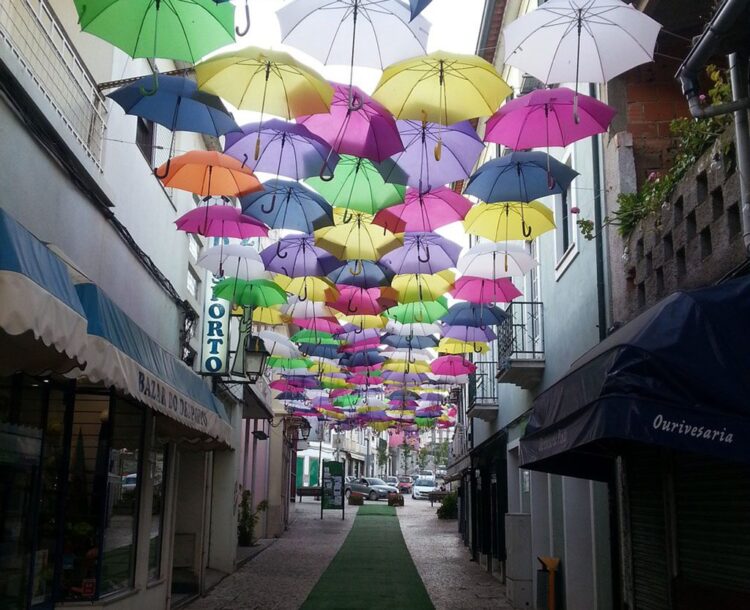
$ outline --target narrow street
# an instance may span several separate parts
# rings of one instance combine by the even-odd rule
[[[342,521],[337,511],[327,512],[321,522],[319,503],[309,498],[292,506],[289,529],[282,538],[274,541],[262,552],[220,583],[206,596],[185,607],[189,610],[277,609],[320,608],[311,595],[342,547],[358,515],[358,507],[347,507],[346,519]],[[428,501],[413,500],[407,496],[404,507],[395,508],[401,533],[415,567],[433,606],[438,609],[510,608],[505,599],[503,585],[472,562],[458,534],[455,520],[440,521]],[[382,567],[367,560],[380,535],[375,528],[361,546],[361,555],[352,566],[360,574],[338,581],[338,590],[327,591],[325,608],[368,608],[382,605],[382,584],[388,566]],[[385,589],[391,608],[416,608],[414,597],[410,594],[394,599],[392,590]],[[386,502],[367,502],[363,511],[387,511]],[[351,591],[361,591],[355,598]],[[359,520],[371,519],[362,515]]]

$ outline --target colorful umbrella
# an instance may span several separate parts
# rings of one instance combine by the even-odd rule
[[[328,274],[328,278],[338,285],[343,284],[365,289],[380,287],[389,285],[394,275],[389,269],[378,263],[367,260],[350,260]]]
[[[411,362],[407,360],[389,360],[384,363],[383,368],[384,371],[389,371],[405,373],[415,373],[413,374],[427,373],[431,371],[429,363],[419,362]]]
[[[357,314],[353,315],[340,316],[341,322],[352,324],[361,329],[379,329],[384,328],[387,320],[382,315],[374,315]]]
[[[165,187],[181,189],[204,197],[215,196],[232,197],[263,189],[252,171],[230,156],[214,151],[195,150],[170,159],[155,171],[155,175],[161,180]]]
[[[320,229],[315,232],[315,243],[341,260],[355,259],[362,260],[379,260],[387,253],[400,245],[401,241],[398,237],[380,227],[370,224],[371,217],[361,213],[352,213],[345,223]]]
[[[339,345],[341,341],[334,339],[332,334],[326,332],[314,330],[306,330],[301,330],[294,334],[291,338],[292,341],[300,343],[315,343],[322,344]]]
[[[456,280],[454,288],[450,293],[454,298],[467,301],[474,303],[486,303],[509,302],[522,295],[522,294],[507,277],[503,277],[492,280],[479,277],[463,276]]]
[[[459,355],[460,354],[469,354],[474,353],[479,354],[489,352],[490,348],[486,342],[480,341],[474,341],[468,342],[450,338],[441,339],[437,349],[439,353]]]
[[[444,337],[456,339],[467,343],[478,342],[486,342],[494,340],[498,337],[493,330],[489,327],[482,328],[473,326],[443,325],[440,332]]]
[[[410,323],[402,323],[396,320],[389,320],[386,326],[386,330],[388,333],[402,337],[422,337],[437,334],[441,331],[437,324],[420,322]]]
[[[259,332],[258,336],[263,342],[266,349],[270,355],[294,358],[300,356],[300,351],[288,337],[272,331],[265,330]]]
[[[289,323],[291,320],[276,309],[271,307],[255,307],[252,312],[252,322],[254,323],[275,326]]]
[[[239,305],[250,307],[267,307],[287,303],[287,295],[278,285],[271,281],[262,279],[254,280],[243,280],[236,278],[226,278],[214,284],[213,293],[216,298],[222,298]]]
[[[476,366],[469,361],[459,356],[443,356],[434,360],[430,366],[432,372],[438,375],[457,376],[472,373],[476,371]]]
[[[322,302],[306,300],[301,300],[296,297],[292,297],[284,307],[282,307],[282,312],[286,315],[296,319],[323,318],[331,318],[335,317],[335,312]]]
[[[377,287],[368,289],[345,285],[339,287],[339,298],[331,302],[331,307],[347,315],[353,315],[357,314],[368,315],[379,315],[383,310],[396,304],[397,300],[397,295],[391,288],[382,288]]]
[[[430,4],[432,0],[409,0],[410,12],[411,18],[414,19]]]
[[[191,210],[180,217],[175,222],[178,229],[189,233],[199,234],[208,237],[230,237],[244,239],[255,237],[266,237],[269,229],[261,222],[247,216],[242,215],[240,210],[228,205],[206,205]]]
[[[390,319],[403,324],[423,323],[429,324],[441,318],[448,310],[447,302],[444,297],[440,297],[433,301],[426,301],[400,304],[385,311],[384,315]]]
[[[197,259],[196,264],[210,271],[217,276],[223,276],[225,271],[231,276],[246,280],[263,279],[269,279],[269,275],[256,249],[251,246],[233,244],[225,245],[221,245],[204,249]]]
[[[268,368],[289,369],[293,369],[308,368],[312,363],[312,361],[306,358],[285,358],[273,356],[268,358],[267,363]]]
[[[462,275],[494,280],[502,277],[517,276],[523,275],[538,265],[537,261],[523,248],[502,243],[481,243],[471,248],[459,259],[458,270]]]
[[[433,347],[437,347],[438,342],[436,338],[431,336],[407,336],[387,335],[382,338],[382,343],[389,346],[400,349],[421,349]]]
[[[309,301],[328,302],[333,301],[338,298],[339,293],[336,287],[328,279],[311,276],[304,276],[291,278],[282,274],[276,274],[274,280],[277,284],[288,293],[294,296],[301,301],[311,300]]]
[[[243,213],[253,217],[263,222],[272,228],[280,228],[291,229],[307,232],[333,224],[332,208],[322,197],[297,182],[274,179],[263,183],[263,191],[247,195],[241,198]]]
[[[461,252],[461,246],[437,234],[417,232],[403,234],[403,246],[396,248],[379,261],[397,274],[414,273],[433,274],[451,267],[455,267]]]
[[[294,324],[304,329],[315,330],[332,333],[340,331],[342,327],[336,318],[331,317],[327,318],[299,318],[293,319]]]
[[[380,337],[380,332],[375,329],[367,329],[361,330],[353,326],[343,329],[342,332],[335,335],[337,339],[338,339],[345,343],[352,343],[359,342]]]
[[[314,239],[312,235],[292,235],[281,238],[274,244],[264,249],[261,253],[261,257],[267,269],[272,272],[281,273],[290,277],[315,276],[324,276],[338,266],[339,261],[327,251],[315,246]]]
[[[463,219],[472,205],[470,201],[458,193],[446,187],[442,186],[421,194],[417,189],[407,189],[404,203],[393,206],[379,212],[374,216],[373,222],[395,233],[406,231],[411,232],[431,232],[443,226]]]
[[[440,297],[450,290],[453,286],[455,276],[451,271],[447,270],[434,274],[404,274],[395,276],[392,283],[392,288],[396,290],[398,294],[398,300],[402,303],[410,303],[420,301],[433,301]]]
[[[477,204],[471,209],[463,221],[464,227],[467,233],[484,237],[494,242],[513,240],[529,240],[555,228],[553,211],[536,200],[529,203],[515,202]]]
[[[334,359],[340,356],[338,353],[338,345],[323,344],[315,343],[301,343],[299,346],[300,351],[309,356],[323,357],[331,359]]]
[[[449,325],[472,326],[488,326],[500,324],[508,318],[508,313],[495,306],[460,302],[451,306],[447,313],[441,317],[441,321],[445,324]]]

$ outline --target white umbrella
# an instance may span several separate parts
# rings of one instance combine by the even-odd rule
[[[383,351],[383,355],[393,359],[410,359],[413,361],[418,360],[428,362],[435,358],[434,354],[424,350],[417,349],[411,350],[403,348],[399,349],[395,349],[391,348],[391,350],[387,349]]]
[[[266,330],[258,333],[258,337],[263,340],[266,349],[270,355],[286,358],[295,358],[302,357],[300,352],[296,345],[287,337],[273,331]]]
[[[441,384],[449,385],[462,384],[468,383],[469,379],[468,375],[449,376],[447,375],[437,375],[428,373],[428,377],[434,382]]]
[[[436,323],[418,323],[404,324],[394,320],[388,320],[386,327],[387,332],[400,336],[425,336],[438,334],[440,330]]]
[[[236,244],[221,246],[215,246],[204,249],[195,262],[203,268],[218,276],[225,275],[245,280],[270,279],[270,274],[266,271],[260,255],[254,247]]]
[[[537,261],[522,248],[502,243],[485,242],[473,247],[460,257],[457,264],[457,269],[462,275],[494,280],[502,277],[521,276],[538,265]]]
[[[296,318],[308,319],[315,318],[336,318],[336,312],[322,302],[315,302],[307,300],[301,301],[297,298],[290,298],[288,303],[282,306],[282,312],[287,315]]]

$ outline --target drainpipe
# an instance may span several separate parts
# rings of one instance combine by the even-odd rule
[[[750,132],[748,126],[748,118],[747,105],[734,112],[735,125],[736,153],[739,171],[741,206],[741,218],[743,237],[746,253],[750,255]],[[729,56],[730,70],[733,99],[735,103],[748,102],[748,57],[735,52]]]
[[[596,269],[598,321],[598,332],[600,342],[607,337],[607,308],[605,286],[604,253],[603,219],[602,208],[602,192],[600,146],[600,135],[595,135],[592,139],[592,164],[594,203],[594,225],[597,229],[595,237],[595,247]],[[597,97],[596,85],[590,84],[590,97]]]

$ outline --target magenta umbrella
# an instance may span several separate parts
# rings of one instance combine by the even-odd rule
[[[378,162],[404,150],[395,120],[388,110],[357,87],[352,87],[352,99],[350,104],[349,95],[349,86],[333,83],[334,93],[329,113],[301,116],[296,118],[297,124],[302,124],[310,131],[329,143],[336,152],[365,158]],[[351,111],[350,106],[357,108]]]
[[[587,137],[606,131],[612,119],[616,113],[615,109],[592,97],[578,93],[578,122],[573,110],[576,93],[568,87],[536,90],[506,103],[488,120],[484,141],[503,144],[515,150],[555,146],[564,146]]]
[[[369,339],[362,341],[360,341],[340,347],[338,351],[342,353],[354,353],[360,351],[366,351],[378,348],[381,340],[378,336],[377,338]]]
[[[473,373],[477,370],[474,364],[460,356],[449,355],[437,358],[429,365],[433,373],[439,375],[456,376]]]
[[[338,299],[334,302],[330,303],[331,307],[347,315],[380,315],[384,310],[397,304],[395,297],[397,295],[388,296],[380,287],[368,288],[361,288],[342,284],[337,286],[339,293]]]
[[[424,193],[419,193],[418,189],[407,189],[404,203],[393,206],[378,212],[372,222],[395,233],[407,232],[431,232],[440,227],[461,220],[465,217],[472,205],[467,198],[447,187],[442,186]]]
[[[205,206],[191,210],[180,217],[175,222],[178,229],[189,233],[194,233],[209,237],[230,237],[242,239],[253,237],[268,237],[268,227],[260,221],[242,214],[240,210],[228,205],[214,205],[212,206]]]
[[[466,276],[462,276],[455,281],[454,288],[449,293],[456,299],[468,301],[474,303],[486,303],[509,302],[522,295],[509,278],[504,277],[493,280],[478,277]]]

